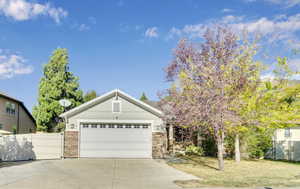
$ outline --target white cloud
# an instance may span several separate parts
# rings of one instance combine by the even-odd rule
[[[207,28],[213,25],[218,23],[227,25],[242,21],[244,17],[240,16],[236,16],[228,15],[223,17],[219,20],[209,20],[203,23],[186,25],[181,28],[172,27],[169,31],[167,37],[167,39],[171,39],[177,36],[178,37],[200,38],[202,37]]]
[[[300,5],[300,0],[244,0],[247,2],[254,2],[263,1],[273,4],[278,4],[276,5],[284,6],[286,8],[294,7],[295,6]]]
[[[90,27],[85,24],[80,24],[78,28],[79,31],[85,31],[90,30]]]
[[[228,16],[224,16],[221,20],[220,22],[223,23],[227,24],[236,22],[240,22],[244,20],[244,16],[240,16],[226,15]]]
[[[221,12],[226,13],[233,12],[233,10],[228,8],[225,8],[221,10],[223,11]]]
[[[300,14],[297,14],[292,16],[280,19],[273,20],[263,17],[253,21],[243,22],[232,23],[232,26],[238,29],[241,28],[245,28],[250,32],[258,32],[265,35],[267,34],[278,33],[278,32],[283,33],[292,33],[300,30]]]
[[[269,73],[266,73],[262,75],[261,74],[261,78],[260,76],[261,80],[266,81],[271,81],[275,79],[275,77],[273,73],[271,72],[267,72]]]
[[[92,24],[96,24],[97,23],[97,19],[95,17],[91,16],[88,18],[88,21]]]
[[[26,60],[21,56],[14,54],[6,55],[8,54],[2,54],[4,55],[0,55],[0,79],[8,79],[13,77],[17,75],[20,75],[29,74],[33,72],[33,67],[29,65],[25,65]]]
[[[0,14],[2,14],[7,17],[13,18],[15,20],[19,21],[23,21],[31,19],[41,15],[48,16],[53,19],[56,23],[60,23],[61,19],[67,16],[68,12],[60,7],[55,7],[50,4],[51,3],[42,4],[30,2],[26,0],[0,0]]]
[[[288,61],[288,63],[290,67],[291,70],[298,72],[300,71],[300,58],[297,59],[297,58],[293,59],[292,59]]]
[[[173,39],[174,37],[178,37],[179,35],[179,38],[182,34],[182,30],[179,29],[175,27],[172,27],[169,32],[166,38],[168,40],[169,39]]]
[[[299,53],[300,47],[300,39],[298,39],[294,36],[290,36],[292,37],[290,39],[285,41],[285,44],[290,47],[290,48],[295,50],[295,52]]]
[[[150,27],[152,28],[148,28],[145,33],[145,37],[152,38],[157,38],[158,36],[158,28],[156,27]]]
[[[300,74],[299,76],[300,66],[300,59],[298,58],[294,58],[296,59],[290,59],[287,61],[289,66],[289,70],[290,69],[294,72],[298,72],[296,73],[289,78],[289,79],[293,79],[300,80]],[[276,79],[275,78],[275,75],[273,71],[272,70],[274,70],[274,64],[273,67],[271,67],[271,71],[270,71],[266,73],[262,74],[261,79],[265,81],[272,80]]]
[[[270,43],[282,41],[286,45],[292,41],[300,41],[296,32],[300,32],[300,14],[290,16],[282,15],[275,16],[271,19],[264,17],[252,20],[246,20],[246,17],[240,16],[235,16],[229,15],[225,16],[218,20],[209,20],[203,23],[190,25],[186,25],[181,28],[176,28],[174,27],[170,29],[167,38],[174,38],[175,36],[182,37],[197,38],[201,38],[206,30],[206,28],[211,26],[215,24],[224,24],[230,27],[236,31],[241,31],[246,30],[250,33],[259,34],[265,37],[266,41]]]

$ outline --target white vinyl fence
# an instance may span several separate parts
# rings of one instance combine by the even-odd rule
[[[0,160],[5,161],[17,161],[27,160],[50,159],[57,159],[62,158],[63,154],[63,141],[64,137],[62,133],[40,133],[36,134],[26,134],[10,135],[6,135],[0,136]]]

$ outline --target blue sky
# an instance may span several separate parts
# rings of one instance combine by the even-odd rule
[[[42,68],[55,48],[63,47],[68,49],[70,58],[70,70],[80,78],[80,86],[85,91],[93,89],[101,94],[115,88],[119,88],[138,98],[142,92],[146,92],[147,96],[152,99],[157,99],[157,92],[169,86],[165,81],[163,68],[167,66],[172,57],[172,51],[180,38],[187,37],[193,40],[198,40],[206,27],[216,23],[222,23],[232,26],[235,30],[248,29],[250,33],[260,33],[264,35],[261,44],[269,48],[263,48],[269,57],[266,62],[271,63],[275,56],[290,55],[291,49],[300,47],[300,0],[212,0],[208,1],[198,0],[105,0],[66,1],[56,0],[51,1],[37,0],[0,0],[0,90],[23,101],[30,111],[37,101],[38,85],[42,72]],[[296,67],[300,59],[296,56],[291,56],[290,60]]]

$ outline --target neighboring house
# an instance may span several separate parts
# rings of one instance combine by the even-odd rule
[[[62,114],[61,116],[66,122],[64,155],[65,157],[120,158],[163,158],[166,151],[166,131],[164,123],[162,119],[163,113],[158,109],[148,104],[136,99],[125,93],[116,89],[81,105],[73,109]]]
[[[282,129],[277,129],[273,138],[273,150],[271,156],[271,158],[281,160],[281,159],[295,161],[300,161],[300,127],[294,127],[290,128]]]
[[[31,133],[36,131],[36,125],[35,120],[32,116],[31,114],[26,108],[22,102],[7,95],[2,93],[0,93],[0,130],[4,130],[13,133],[15,129],[17,134]]]

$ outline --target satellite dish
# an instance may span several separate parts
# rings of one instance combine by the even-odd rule
[[[64,107],[67,107],[71,105],[71,102],[69,100],[65,99],[60,99],[62,100],[59,100],[60,105]]]

